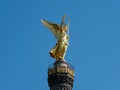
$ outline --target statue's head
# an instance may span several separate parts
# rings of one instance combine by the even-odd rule
[[[64,24],[63,31],[67,32],[68,27],[69,26],[65,25]]]

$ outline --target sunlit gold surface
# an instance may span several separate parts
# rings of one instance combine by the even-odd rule
[[[60,25],[56,24],[54,24],[45,20],[41,20],[41,21],[43,24],[44,25],[49,29],[50,29],[53,34],[57,40],[57,42],[55,46],[51,49],[49,53],[51,57],[55,59],[56,60],[64,60],[65,55],[67,50],[68,44],[68,38],[69,38],[67,34],[67,27],[64,23],[63,20],[64,22],[64,18],[62,18],[62,21]]]

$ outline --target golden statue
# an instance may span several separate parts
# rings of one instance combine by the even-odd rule
[[[67,34],[68,29],[68,25],[65,25],[64,20],[65,16],[63,16],[62,19],[61,23],[58,25],[59,24],[54,24],[45,20],[41,20],[41,21],[43,24],[45,26],[52,31],[52,32],[57,40],[57,42],[55,46],[51,49],[49,53],[51,57],[55,59],[56,60],[66,60],[64,58],[67,50],[68,44],[68,40],[69,38]]]

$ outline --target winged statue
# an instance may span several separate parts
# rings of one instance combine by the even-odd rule
[[[43,19],[41,21],[45,27],[47,27],[53,34],[57,40],[56,44],[55,45],[50,51],[49,53],[51,57],[55,59],[56,60],[65,60],[64,57],[65,57],[68,45],[68,40],[69,38],[67,34],[68,28],[68,24],[67,26],[64,22],[65,15],[64,17],[63,15],[62,20],[60,24],[55,24]]]

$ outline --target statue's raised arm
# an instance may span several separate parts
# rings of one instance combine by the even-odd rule
[[[55,37],[56,37],[57,41],[56,45],[51,49],[49,53],[50,53],[50,56],[56,60],[66,60],[64,58],[67,50],[68,44],[68,38],[69,38],[67,34],[67,28],[68,28],[66,24],[64,22],[65,16],[63,16],[62,20],[60,24],[61,25],[55,24],[54,24],[45,20],[41,20],[41,21],[43,24],[44,25],[49,29],[51,30]]]

